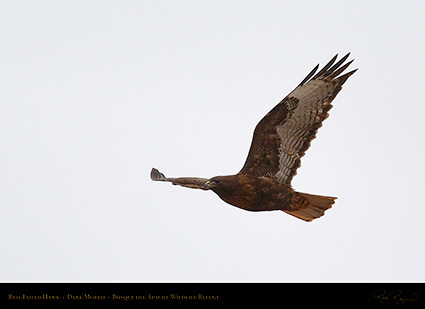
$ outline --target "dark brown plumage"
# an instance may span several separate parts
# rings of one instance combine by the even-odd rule
[[[300,165],[300,160],[310,145],[322,123],[328,116],[328,112],[332,107],[331,103],[339,92],[346,81],[356,70],[340,75],[350,64],[353,60],[343,64],[350,54],[348,54],[335,63],[337,55],[317,73],[317,65],[296,88],[278,104],[257,124],[247,159],[241,171],[235,175],[225,176],[217,176],[210,179],[186,177],[180,178],[167,178],[155,168],[151,170],[151,179],[155,181],[168,181],[175,185],[204,190],[211,190],[227,203],[249,211],[261,211],[280,210],[306,221],[311,221],[321,216],[334,204],[336,197],[319,196],[294,191],[291,185],[291,181]]]

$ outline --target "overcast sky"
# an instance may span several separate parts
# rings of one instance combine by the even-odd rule
[[[0,1],[0,146],[0,281],[45,281],[232,282],[423,281],[425,277],[424,124],[424,1],[260,1]],[[258,121],[297,85],[317,63],[326,64],[337,52],[342,56],[351,51],[352,68],[360,68],[348,81],[334,102],[334,107],[303,160],[292,185],[298,191],[339,197],[335,205],[320,219],[307,223],[281,212],[252,213],[227,205],[213,193],[152,182],[148,174],[153,166],[168,176],[198,176],[206,178],[239,172],[246,158],[254,129]]]

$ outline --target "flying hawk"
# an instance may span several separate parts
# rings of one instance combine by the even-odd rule
[[[213,191],[224,201],[234,206],[250,211],[260,211],[281,210],[302,220],[311,221],[324,215],[324,212],[334,204],[336,197],[312,195],[295,191],[291,185],[291,181],[300,165],[300,160],[310,145],[322,123],[328,116],[328,112],[332,107],[331,103],[339,92],[346,81],[357,69],[340,76],[353,60],[344,64],[350,54],[348,54],[335,63],[338,54],[316,74],[319,64],[314,68],[299,85],[268,113],[256,126],[248,156],[242,169],[236,175],[222,176],[217,176],[210,179],[189,177],[173,178],[167,178],[154,167],[151,172],[151,179],[155,181],[165,181],[185,187]]]

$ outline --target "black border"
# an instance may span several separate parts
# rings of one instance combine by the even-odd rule
[[[181,305],[188,306],[193,305],[198,307],[232,305],[242,306],[249,305],[269,305],[274,307],[283,306],[331,305],[346,306],[376,306],[383,307],[395,305],[406,307],[420,306],[425,309],[425,283],[420,283],[0,283],[0,298],[2,303],[6,304],[6,309],[14,306],[31,305],[53,306],[64,305],[108,305],[148,307],[153,307],[157,305]]]

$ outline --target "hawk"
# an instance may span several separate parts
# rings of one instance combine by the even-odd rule
[[[357,69],[341,75],[354,60],[345,63],[350,54],[348,54],[336,62],[338,55],[333,58],[318,72],[319,64],[315,67],[295,89],[291,92],[267,114],[261,120],[255,128],[251,145],[245,164],[237,174],[225,176],[217,176],[210,179],[189,177],[168,178],[154,167],[151,172],[151,179],[155,181],[164,181],[185,187],[204,190],[211,190],[227,203],[248,211],[263,211],[280,210],[298,218],[309,222],[324,215],[325,211],[335,203],[336,197],[314,195],[295,191],[290,184],[300,165],[301,158],[306,152],[332,107],[331,103],[349,77],[355,73]]]

